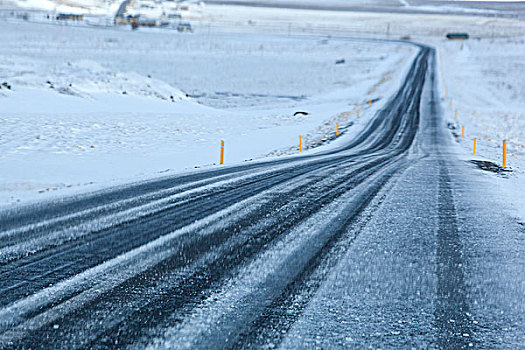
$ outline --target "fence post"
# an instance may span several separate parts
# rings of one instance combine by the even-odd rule
[[[504,140],[503,143],[503,158],[502,167],[505,168],[507,167],[507,161],[506,163],[507,153],[507,140]]]
[[[221,140],[220,157],[220,164],[222,165],[224,162],[224,141]]]

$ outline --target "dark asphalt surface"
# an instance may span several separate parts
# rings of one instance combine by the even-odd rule
[[[401,88],[371,120],[363,134],[340,149],[309,156],[243,165],[151,181],[0,213],[0,349],[153,348],[293,348],[375,347],[390,348],[517,348],[524,344],[524,289],[523,228],[505,216],[495,216],[489,204],[472,210],[477,192],[471,185],[477,171],[455,159],[451,138],[441,118],[435,78],[435,51],[422,46]]]

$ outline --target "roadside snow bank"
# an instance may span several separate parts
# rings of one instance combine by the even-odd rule
[[[2,78],[12,86],[11,95],[16,95],[19,88],[37,89],[66,95],[93,99],[95,94],[105,93],[131,95],[143,97],[151,97],[167,101],[175,102],[186,98],[182,92],[159,80],[143,76],[134,72],[125,73],[104,68],[98,63],[92,60],[83,59],[76,61],[55,64],[46,60],[33,60],[18,56],[7,56],[0,55],[0,70],[2,74]],[[20,110],[27,111],[28,105],[23,105]],[[3,95],[7,93],[4,88]]]
[[[457,140],[465,147],[471,149],[473,138],[477,139],[477,154],[501,164],[502,142],[505,138],[508,142],[508,164],[516,170],[522,170],[525,160],[525,84],[523,80],[525,73],[525,38],[516,38],[471,40],[464,42],[444,42],[439,45],[442,61],[442,72],[443,83],[448,89],[448,99],[443,88],[442,95],[447,101],[447,115],[450,122],[455,123],[455,110],[458,110],[457,127],[466,126],[466,138]],[[449,98],[453,100],[451,108]]]
[[[495,186],[503,191],[514,212],[521,220],[525,220],[525,200],[522,194],[525,183],[525,85],[523,78],[525,74],[525,37],[509,37],[505,38],[485,38],[460,42],[442,41],[437,43],[441,59],[441,72],[442,87],[441,91],[443,106],[449,126],[453,126],[456,141],[464,150],[463,157],[466,161],[475,160],[489,161],[502,166],[503,140],[507,140],[507,166],[512,172],[498,175],[487,173],[487,177],[492,175]],[[473,155],[473,139],[477,140],[476,155]],[[465,127],[465,138],[461,137],[461,127]],[[454,120],[456,109],[458,114],[458,121]]]

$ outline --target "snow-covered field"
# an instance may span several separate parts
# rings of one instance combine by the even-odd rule
[[[334,134],[335,122],[339,121],[345,137],[352,137],[387,96],[394,91],[415,52],[414,47],[401,43],[347,39],[352,38],[408,39],[436,46],[441,57],[442,103],[450,122],[454,122],[454,108],[460,112],[457,126],[465,125],[468,137],[457,140],[464,150],[465,160],[470,159],[472,138],[478,138],[478,157],[501,163],[501,140],[509,139],[509,164],[514,172],[502,180],[509,191],[523,184],[521,173],[525,162],[523,116],[524,66],[520,57],[524,56],[525,24],[521,20],[470,16],[336,12],[206,5],[199,20],[193,23],[195,34],[178,34],[171,30],[73,27],[6,21],[0,34],[0,79],[13,87],[0,89],[0,197],[6,204],[68,193],[72,190],[90,190],[112,184],[217,164],[220,140],[226,140],[226,164],[297,153],[298,136],[303,135],[306,147],[321,143]],[[450,31],[468,31],[472,39],[465,42],[449,42],[443,36]],[[368,109],[367,100],[379,96],[384,98]],[[444,91],[445,83],[453,103],[452,109]],[[355,109],[361,109],[362,119],[355,120]],[[294,116],[295,111],[306,111],[311,114]],[[334,64],[344,58],[345,64]]]
[[[292,37],[261,34],[206,34],[181,35],[172,31],[146,30],[97,29],[7,22],[0,33],[0,83],[6,82],[12,89],[3,86],[0,92],[0,196],[4,204],[43,198],[49,195],[70,193],[71,189],[91,190],[106,185],[211,165],[218,162],[220,140],[226,141],[226,165],[272,155],[297,154],[298,136],[302,135],[305,149],[334,134],[336,120],[340,122],[341,131],[347,135],[357,132],[370,115],[382,102],[367,107],[368,99],[389,95],[395,90],[416,51],[411,45],[313,37]],[[360,109],[362,118],[355,120],[356,109]],[[293,115],[297,111],[307,111],[309,115]],[[345,64],[335,64],[339,59],[345,59]]]

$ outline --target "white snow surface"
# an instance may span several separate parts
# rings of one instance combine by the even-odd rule
[[[63,13],[86,14],[111,16],[115,14],[122,0],[0,0],[0,6],[15,8],[18,7],[24,9],[49,11]]]

